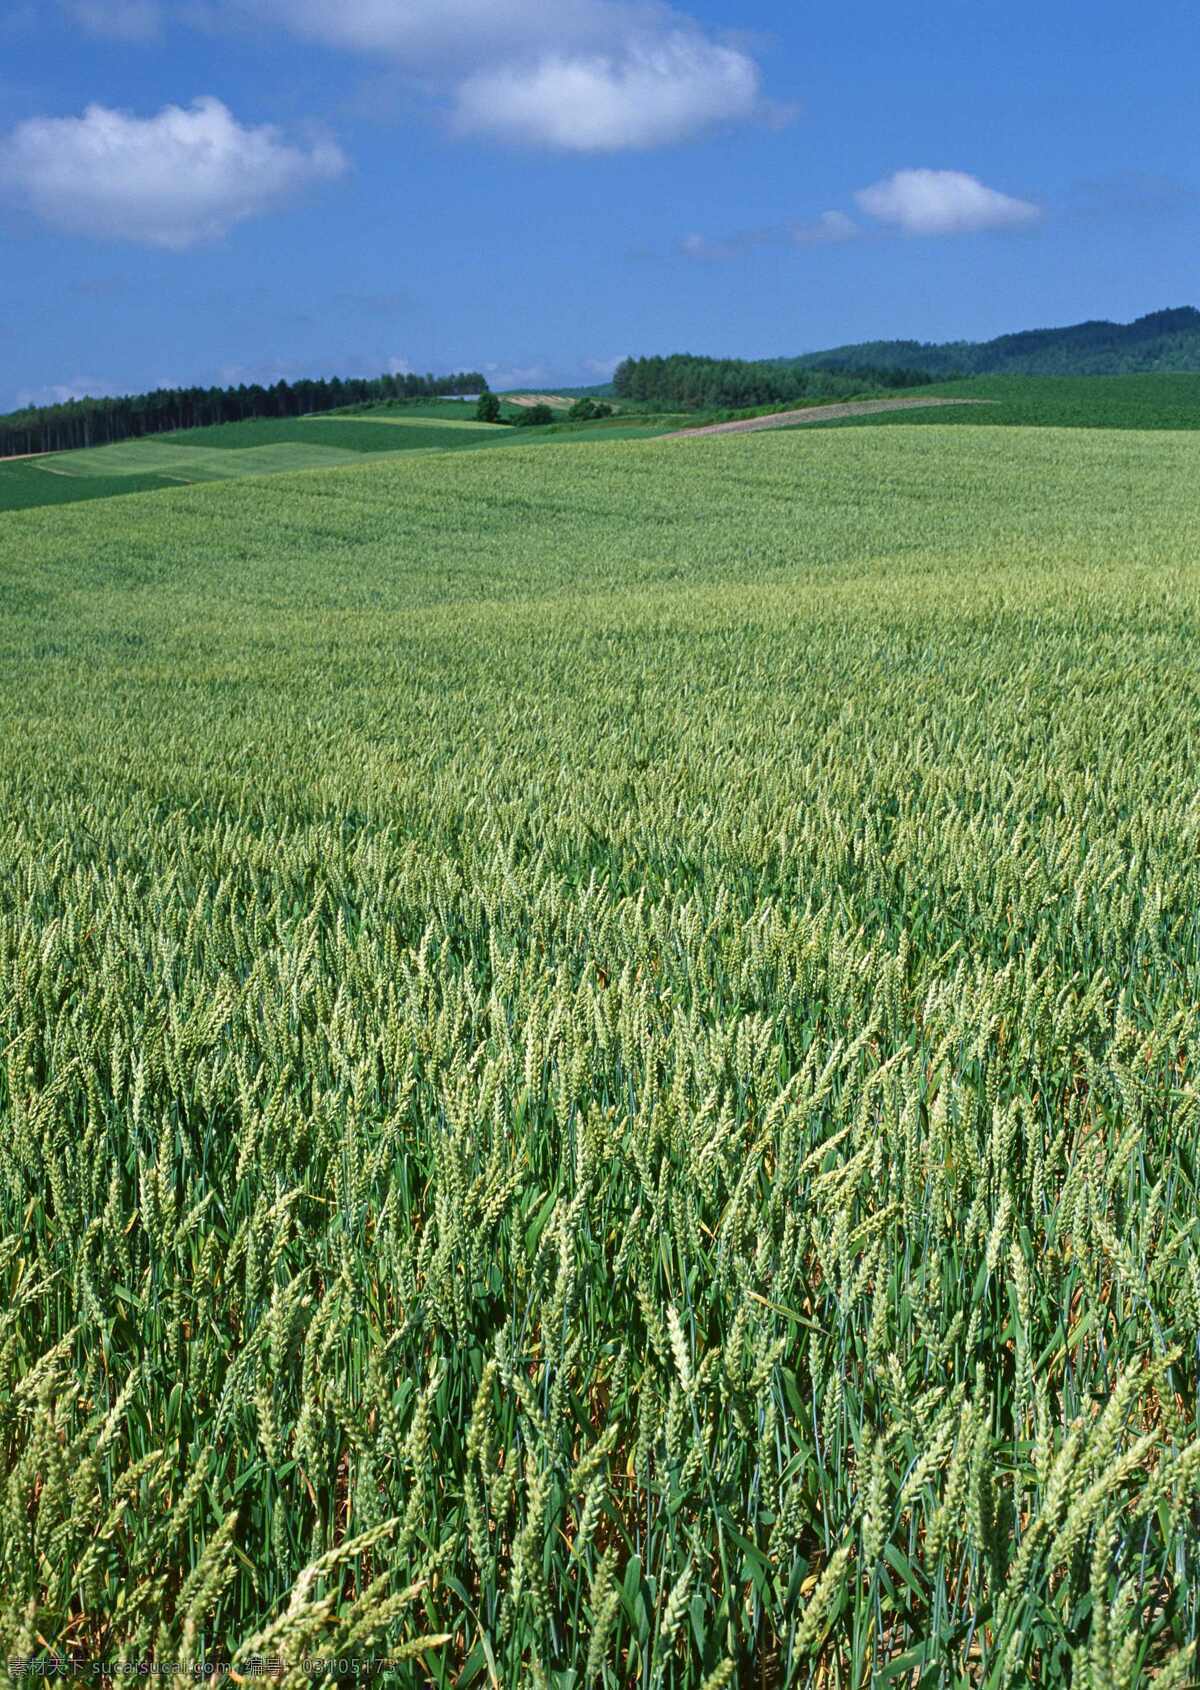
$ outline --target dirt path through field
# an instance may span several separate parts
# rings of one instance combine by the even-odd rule
[[[677,431],[658,437],[667,440],[691,439],[702,436],[742,433],[900,410],[940,406],[990,404],[995,401],[970,398],[929,397],[866,401],[810,407],[783,413]]]
[[[42,452],[40,453],[14,454],[4,457],[0,457],[0,463],[4,463],[20,461],[28,461],[29,459],[55,455],[53,452]]]

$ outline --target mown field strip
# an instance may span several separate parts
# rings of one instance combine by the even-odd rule
[[[364,416],[331,416],[327,415],[298,418],[299,422],[355,424],[359,426],[377,424],[393,427],[430,427],[429,418],[390,415],[382,411],[376,411]],[[436,427],[452,430],[492,432],[494,425],[468,418],[460,419],[437,417]]]
[[[0,530],[0,1325],[0,1649],[183,1662],[278,1654],[299,1690],[305,1657],[389,1655],[396,1685],[658,1687],[1079,1684],[1179,1690],[1195,1680],[1200,1372],[1200,673],[1200,435],[933,427],[879,430],[731,438],[718,451],[662,453],[654,442],[429,454],[7,516]]]
[[[0,466],[0,510],[54,505],[72,483],[71,496],[77,499],[108,497],[172,483],[191,483],[362,464],[368,455],[387,456],[512,443],[512,436],[499,430],[500,440],[480,438],[476,430],[427,423],[400,430],[367,423],[359,430],[324,427],[331,420],[322,418],[319,438],[299,422],[239,425],[124,442],[120,444],[46,456]]]
[[[194,479],[220,478],[249,474],[279,473],[362,461],[355,451],[298,442],[225,451],[213,447],[193,446],[153,439],[144,439],[115,445],[55,455],[53,463],[42,466],[57,473],[84,477],[188,472]]]

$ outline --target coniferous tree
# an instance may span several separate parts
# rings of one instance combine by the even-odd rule
[[[421,399],[453,394],[484,394],[488,381],[480,372],[463,372],[444,376],[383,376],[371,379],[277,381],[271,387],[255,384],[224,388],[161,389],[146,394],[111,397],[86,397],[51,406],[31,407],[0,417],[0,458],[42,452],[80,448],[259,417],[289,417],[326,412],[341,405],[381,403],[396,398]]]
[[[616,396],[673,410],[730,409],[835,399],[868,390],[925,384],[932,378],[915,370],[862,367],[832,372],[802,367],[786,361],[759,361],[725,360],[679,354],[668,357],[629,358],[619,365],[612,380]]]

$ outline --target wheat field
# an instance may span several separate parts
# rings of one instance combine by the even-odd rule
[[[1195,1682],[1200,1510],[1200,849],[1199,436],[925,426],[662,444],[623,443],[414,458],[6,516],[0,536],[0,1648],[201,1666],[277,1656],[290,1687],[338,1675],[316,1661],[381,1657],[395,1685],[539,1687],[1184,1686]]]

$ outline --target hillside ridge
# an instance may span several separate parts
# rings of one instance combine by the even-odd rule
[[[1099,318],[1065,326],[1017,331],[985,341],[925,342],[899,339],[860,342],[806,353],[791,360],[797,367],[815,369],[904,367],[935,376],[999,374],[1066,375],[1200,371],[1200,310],[1188,305],[1150,312],[1125,325]]]

